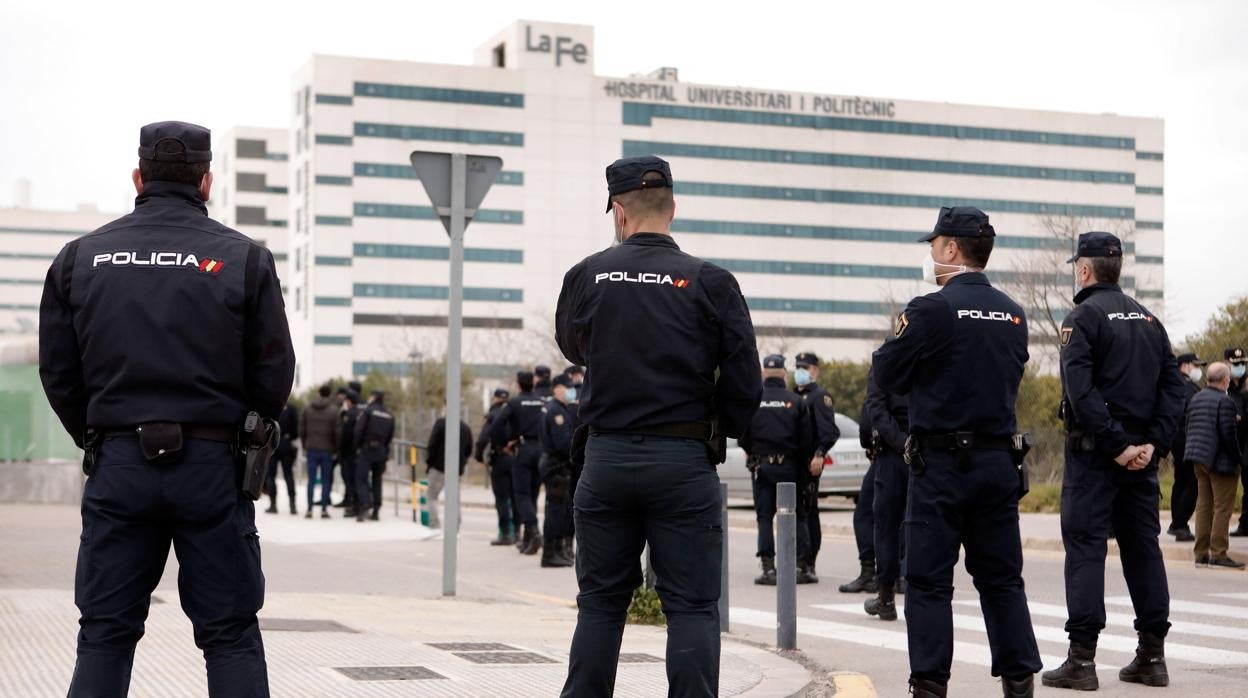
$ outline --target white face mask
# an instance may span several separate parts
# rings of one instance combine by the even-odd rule
[[[1231,368],[1231,376],[1237,380],[1244,377],[1248,372],[1248,367],[1243,364],[1234,364]]]
[[[938,285],[938,279],[943,277],[952,276],[969,271],[968,267],[961,265],[950,265],[938,263],[932,258],[930,254],[925,255],[922,263],[923,279],[927,284]],[[935,273],[938,265],[943,267],[955,269],[957,271],[939,274]]]
[[[1191,370],[1188,374],[1189,379],[1194,383],[1199,382],[1203,376],[1203,371],[1200,367],[1196,367]]]
[[[623,241],[621,239],[622,235],[622,228],[619,224],[618,216],[613,209],[611,216],[613,230],[612,247],[617,246]]]

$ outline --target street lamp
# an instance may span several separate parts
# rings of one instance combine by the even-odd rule
[[[424,433],[422,430],[422,420],[424,412],[424,391],[423,368],[423,354],[418,350],[412,350],[408,356],[413,365],[414,373],[418,383],[417,392],[417,412],[416,429],[417,439]]]

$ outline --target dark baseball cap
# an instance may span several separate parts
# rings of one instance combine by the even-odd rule
[[[1113,257],[1121,258],[1123,247],[1119,238],[1109,232],[1087,232],[1079,235],[1077,243],[1077,252],[1066,263],[1073,263],[1080,258]]]
[[[764,368],[771,369],[785,369],[785,359],[784,355],[774,354],[765,357],[764,362]]]
[[[193,163],[210,162],[212,158],[210,132],[207,128],[190,123],[175,121],[166,121],[148,124],[141,128],[138,152],[140,159],[172,162]],[[182,145],[182,150],[173,152],[158,152],[157,146],[165,141],[174,141]]]
[[[819,358],[815,353],[809,352],[803,352],[797,354],[795,358],[795,365],[800,368],[805,367],[818,366],[820,362]]]
[[[969,206],[956,206],[952,207],[942,207],[938,215],[938,219],[932,232],[920,238],[918,242],[929,242],[939,236],[958,237],[995,237],[995,230],[990,224],[988,215],[978,208]]]
[[[510,397],[510,393],[507,389],[501,388],[496,388],[493,392],[493,397],[498,398],[503,398],[505,399]]]
[[[518,371],[516,374],[516,381],[521,384],[532,383],[534,379],[534,375],[533,372],[527,371]]]
[[[1195,353],[1185,353],[1177,356],[1177,363],[1179,364],[1190,363],[1199,366],[1203,366],[1207,364],[1207,361],[1200,360]]]
[[[575,383],[571,377],[566,374],[561,374],[552,378],[552,386],[563,386],[566,388],[574,387]]]
[[[611,197],[625,192],[650,188],[672,188],[673,182],[670,167],[666,161],[656,156],[644,156],[625,158],[617,160],[606,168],[606,177],[609,194],[606,209],[608,213],[612,210]],[[650,172],[658,172],[664,177],[660,180],[644,180],[644,176]]]
[[[564,375],[580,374],[584,375],[585,371],[584,366],[576,365],[570,365],[563,370]]]
[[[550,367],[545,365],[537,365],[534,370],[534,374],[539,377],[548,377],[551,375],[552,371]]]
[[[1234,348],[1227,348],[1224,352],[1224,359],[1233,364],[1243,363],[1248,362],[1248,354],[1246,354],[1243,348],[1236,347]]]

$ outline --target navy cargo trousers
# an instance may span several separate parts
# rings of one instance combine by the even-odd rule
[[[152,592],[160,581],[171,544],[179,561],[178,590],[182,609],[192,622],[194,639],[206,660],[208,694],[213,698],[268,697],[267,671],[257,616],[265,593],[253,503],[240,492],[236,479],[236,464],[231,445],[209,440],[185,439],[182,461],[166,465],[151,465],[143,457],[136,437],[122,436],[103,440],[94,472],[86,482],[82,505],[82,530],[75,580],[75,602],[81,613],[75,668],[69,698],[113,698],[127,695],[136,644],[143,635]]]
[[[584,468],[574,495],[575,532],[577,544],[578,620],[571,647],[568,676],[562,694],[565,698],[613,695],[625,618],[634,591],[642,582],[641,553],[648,542],[659,595],[667,622],[666,665],[670,696],[693,697],[718,695],[720,649],[718,606],[722,557],[722,531],[719,479],[702,442],[681,438],[602,434],[589,437]]]

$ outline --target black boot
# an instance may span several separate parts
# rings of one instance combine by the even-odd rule
[[[491,546],[501,546],[512,545],[516,542],[515,537],[509,530],[500,529],[497,537],[489,542]]]
[[[946,698],[947,692],[947,686],[945,683],[924,679],[919,679],[911,677],[909,684],[910,693],[916,698]]]
[[[562,539],[562,552],[564,557],[573,563],[575,560],[574,537],[569,536]]]
[[[861,570],[859,576],[847,584],[842,585],[837,589],[842,593],[878,593],[878,585],[875,580],[875,565],[874,561],[863,561],[861,564]]]
[[[1094,660],[1095,656],[1095,646],[1087,646],[1071,641],[1066,661],[1056,669],[1042,674],[1042,685],[1049,687],[1091,691],[1100,688]]]
[[[1120,680],[1125,682],[1142,684],[1154,687],[1163,687],[1168,685],[1168,672],[1164,656],[1164,638],[1145,632],[1140,633],[1135,657],[1129,665],[1120,670],[1119,675]]]
[[[344,518],[352,518],[356,516],[357,511],[354,505],[352,504],[347,506],[344,510]]]
[[[777,582],[775,565],[774,564],[774,557],[765,556],[760,558],[762,569],[762,573],[753,580],[755,584],[760,585],[775,586]]]
[[[523,535],[522,542],[524,546],[520,552],[525,555],[533,555],[540,551],[543,546],[543,542],[540,531],[537,526],[533,526],[525,525]]]
[[[864,609],[868,615],[876,616],[885,621],[895,621],[898,617],[895,602],[895,593],[893,585],[879,585],[878,595],[876,598],[867,600],[864,604]]]
[[[1003,694],[1004,698],[1032,698],[1034,695],[1034,675],[1027,675],[1023,677],[1017,678],[1002,677]]]
[[[379,507],[374,507],[371,512],[370,516],[368,518],[373,521],[379,521]]]
[[[549,539],[544,542],[541,559],[540,566],[544,568],[551,567],[571,567],[572,561],[564,557],[561,542],[556,539]]]
[[[297,511],[296,500],[295,496],[291,495],[289,499],[290,499],[290,513],[293,515],[297,515]]]
[[[270,494],[270,504],[269,508],[264,511],[267,513],[278,513],[276,502],[276,497]]]
[[[815,573],[813,563],[807,561],[798,564],[796,575],[796,584],[811,584],[818,583],[819,579]]]

